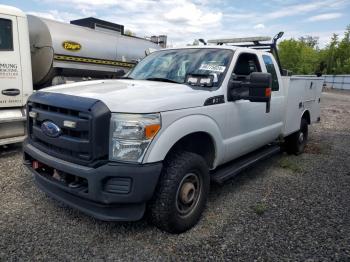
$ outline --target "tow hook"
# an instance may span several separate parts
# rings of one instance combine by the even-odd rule
[[[32,166],[34,170],[36,170],[44,166],[41,162],[35,160],[33,161],[32,162]]]
[[[66,178],[65,175],[61,175],[55,168],[53,171],[52,179],[53,178],[57,180],[62,183],[67,184]]]

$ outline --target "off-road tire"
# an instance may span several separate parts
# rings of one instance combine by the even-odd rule
[[[205,207],[210,185],[210,180],[208,166],[204,159],[200,155],[190,152],[182,151],[178,151],[170,154],[164,162],[164,166],[154,195],[148,206],[148,218],[150,222],[162,230],[171,233],[181,233],[193,227],[198,222]],[[181,214],[182,210],[179,210],[179,190],[184,188],[184,181],[188,176],[188,174],[196,174],[200,181],[200,189],[197,196],[197,201],[189,214],[185,215]]]
[[[301,121],[300,130],[296,132],[285,138],[285,149],[288,154],[293,154],[298,155],[303,153],[308,139],[308,123],[306,119],[302,117]]]

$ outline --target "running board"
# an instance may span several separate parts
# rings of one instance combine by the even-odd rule
[[[228,180],[233,178],[241,172],[247,169],[255,164],[260,161],[280,152],[281,151],[280,146],[276,145],[272,145],[270,146],[264,147],[246,155],[228,163],[217,169],[211,174],[211,180],[216,183],[221,184]]]

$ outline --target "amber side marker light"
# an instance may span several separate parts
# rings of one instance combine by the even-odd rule
[[[150,125],[145,127],[145,135],[146,139],[150,139],[154,137],[160,129],[160,124],[153,124],[155,125]]]

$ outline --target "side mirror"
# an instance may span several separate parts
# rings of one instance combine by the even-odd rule
[[[151,48],[147,48],[145,51],[145,56],[147,56],[151,54],[152,53],[158,49]]]
[[[238,81],[232,78],[230,80],[228,86],[228,101],[234,101],[243,99],[244,100],[248,100],[252,102],[262,102],[266,103],[266,110],[267,114],[270,110],[271,90],[272,81],[271,74],[269,73],[254,72],[249,75],[249,78],[245,81]]]

